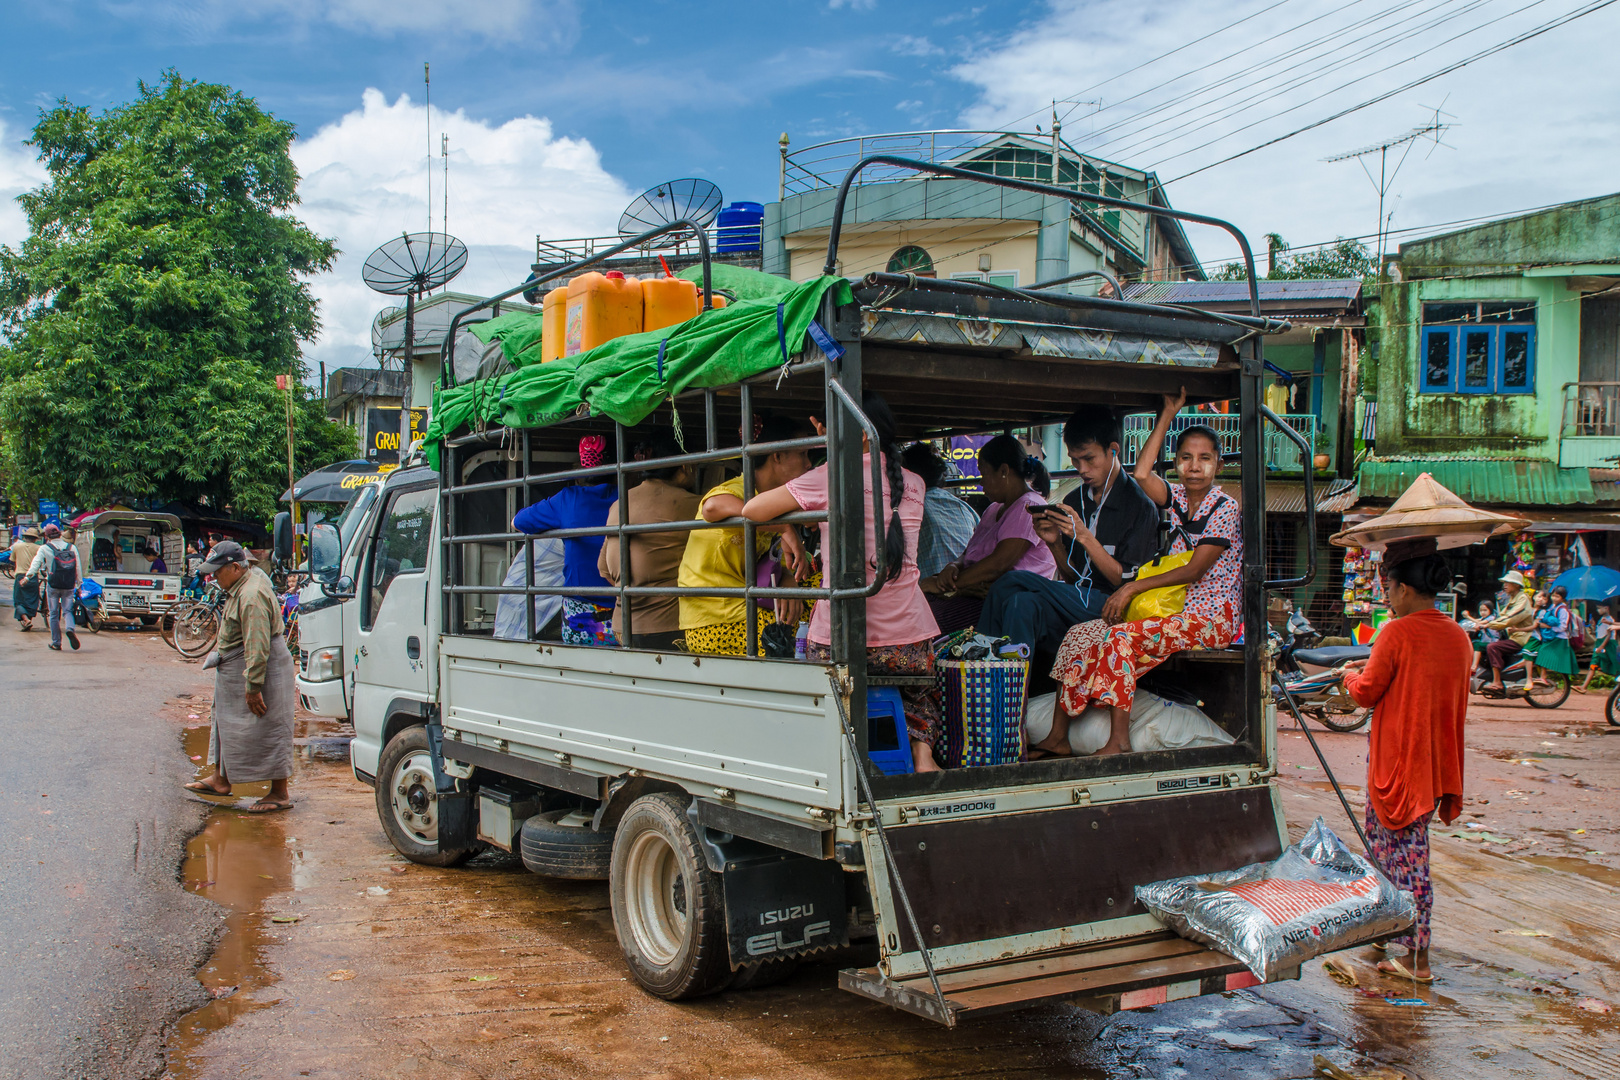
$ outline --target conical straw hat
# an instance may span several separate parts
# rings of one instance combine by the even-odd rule
[[[1520,530],[1529,525],[1528,520],[1473,508],[1426,472],[1421,474],[1382,516],[1353,526],[1333,535],[1330,539],[1334,545],[1382,552],[1390,541],[1418,537],[1434,537],[1440,549],[1456,548]]]

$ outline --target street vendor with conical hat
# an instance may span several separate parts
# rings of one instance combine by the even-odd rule
[[[1451,570],[1439,550],[1460,547],[1525,526],[1523,520],[1473,508],[1424,472],[1383,515],[1347,529],[1331,538],[1336,545],[1384,551],[1380,573],[1393,619],[1378,632],[1368,659],[1349,664],[1343,687],[1357,705],[1374,709],[1369,739],[1365,831],[1370,854],[1390,881],[1414,896],[1418,915],[1411,933],[1392,942],[1408,950],[1405,956],[1388,955],[1377,967],[1384,973],[1425,983],[1432,981],[1429,950],[1433,899],[1429,866],[1429,823],[1436,814],[1448,824],[1460,814],[1463,794],[1463,734],[1473,656],[1472,643],[1457,622],[1436,608],[1436,595],[1451,584]]]
[[[1463,792],[1463,733],[1473,656],[1472,643],[1457,622],[1436,608],[1435,597],[1451,583],[1451,572],[1433,537],[1389,541],[1380,570],[1393,619],[1380,630],[1367,661],[1357,661],[1343,679],[1345,690],[1358,706],[1374,709],[1367,760],[1365,830],[1372,857],[1395,886],[1413,893],[1418,916],[1410,933],[1392,942],[1409,950],[1405,956],[1391,955],[1377,965],[1382,972],[1426,983],[1432,981],[1429,953],[1433,897],[1429,868],[1429,823],[1436,813],[1448,824],[1461,813]]]

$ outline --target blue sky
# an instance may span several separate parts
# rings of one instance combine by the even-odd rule
[[[1062,98],[1066,137],[1081,148],[1161,174],[1177,207],[1230,217],[1254,237],[1276,230],[1298,245],[1374,231],[1377,195],[1357,163],[1323,160],[1441,117],[1452,125],[1439,145],[1417,143],[1390,194],[1395,228],[1416,228],[1610,192],[1620,185],[1620,76],[1610,54],[1620,35],[1620,3],[1262,151],[1220,164],[1223,158],[1362,102],[1582,7],[1583,0],[1199,0],[1034,0],[1011,3],[891,0],[781,0],[768,4],[653,2],[585,5],[570,0],[127,0],[14,0],[0,8],[7,58],[0,70],[0,243],[18,243],[24,227],[11,198],[41,178],[22,141],[41,107],[61,98],[98,109],[121,101],[165,69],[236,86],[300,128],[294,155],[305,178],[301,216],[345,251],[335,271],[314,282],[326,329],[308,354],[329,364],[367,362],[369,322],[380,301],[358,282],[358,265],[370,247],[405,228],[424,227],[428,128],[451,138],[449,226],[473,251],[458,288],[489,293],[522,279],[535,237],[606,234],[633,194],[661,180],[694,174],[716,180],[729,199],[772,200],[776,192],[778,134],[787,130],[795,148],[847,135],[941,127],[1031,128]],[[1230,258],[1231,246],[1212,233],[1192,233],[1203,259]],[[432,116],[422,110],[422,61],[433,63]],[[435,163],[435,222],[442,204]]]

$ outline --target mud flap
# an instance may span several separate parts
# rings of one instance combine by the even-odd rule
[[[789,956],[799,956],[848,944],[848,906],[845,895],[844,872],[836,862],[776,852],[740,859],[727,859],[722,877],[727,917],[728,944],[733,967]]]
[[[472,792],[458,790],[456,778],[447,774],[443,767],[442,739],[443,729],[435,713],[426,726],[437,797],[438,843],[441,850],[473,848],[478,842]]]

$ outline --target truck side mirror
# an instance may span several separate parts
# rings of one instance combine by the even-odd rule
[[[310,526],[310,547],[309,566],[313,579],[324,584],[336,583],[339,575],[342,552],[340,536],[335,525],[324,522],[312,522]]]
[[[277,564],[286,565],[293,557],[295,545],[294,530],[291,515],[285,511],[275,514],[273,522],[273,555]]]

